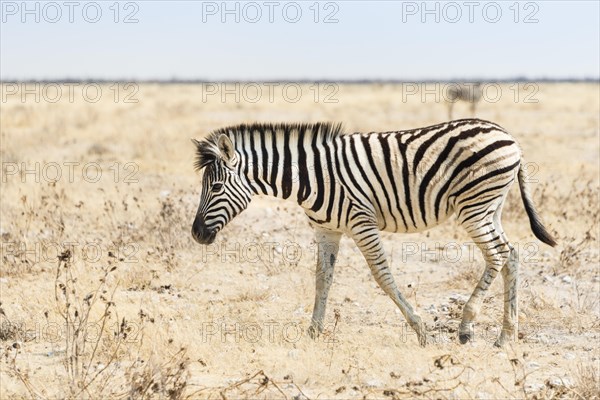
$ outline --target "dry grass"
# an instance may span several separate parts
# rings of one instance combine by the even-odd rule
[[[109,281],[117,267],[109,264],[91,291],[82,292],[82,286],[73,272],[71,264],[73,253],[69,249],[59,255],[54,285],[56,310],[65,329],[58,343],[62,350],[55,351],[61,359],[64,370],[54,371],[59,378],[53,386],[48,387],[47,382],[33,376],[31,369],[21,366],[20,357],[24,343],[16,341],[5,349],[4,359],[9,368],[9,376],[17,377],[31,398],[52,398],[59,395],[67,399],[94,398],[135,398],[146,399],[155,398],[182,399],[187,386],[189,360],[186,356],[186,350],[182,348],[167,359],[159,359],[153,355],[146,361],[139,356],[139,348],[143,341],[144,318],[142,314],[136,323],[130,323],[124,318],[119,318],[118,308],[113,299],[118,286],[109,287]],[[16,335],[3,336],[3,341],[14,340]],[[43,314],[49,320],[49,311]],[[138,355],[132,362],[132,354]]]
[[[577,367],[577,371],[575,375],[575,384],[571,391],[575,398],[581,399],[596,400],[600,398],[600,376],[598,368],[598,363],[595,365],[580,365]]]
[[[501,351],[492,347],[502,320],[502,278],[496,280],[477,320],[475,343],[459,346],[455,331],[464,305],[483,269],[480,254],[465,252],[456,261],[443,252],[448,241],[468,246],[468,237],[451,222],[421,235],[384,235],[398,284],[440,340],[422,350],[390,300],[377,288],[362,257],[349,239],[343,239],[322,337],[313,342],[305,334],[313,307],[315,252],[312,232],[302,211],[291,203],[259,198],[221,233],[213,247],[201,247],[192,241],[189,232],[198,202],[199,179],[193,172],[193,150],[188,138],[199,138],[214,128],[247,121],[344,121],[348,130],[370,131],[417,127],[445,120],[447,111],[443,103],[421,103],[417,96],[404,103],[399,85],[345,85],[338,88],[338,103],[314,102],[312,94],[293,104],[279,99],[254,103],[221,103],[217,95],[204,104],[198,85],[141,85],[138,104],[113,103],[109,98],[93,104],[80,101],[51,104],[6,102],[0,110],[3,167],[0,233],[2,240],[0,283],[1,398],[290,398],[594,398],[597,394],[600,327],[599,302],[599,111],[598,84],[543,84],[538,89],[539,103],[512,103],[512,96],[503,96],[499,103],[479,103],[478,116],[500,123],[518,139],[534,172],[533,193],[542,217],[560,243],[552,250],[533,238],[516,187],[509,194],[502,225],[520,253],[520,341]],[[6,175],[6,162],[33,168],[40,162],[39,180],[31,174]],[[103,174],[98,182],[87,182],[81,172],[85,163],[97,163]],[[40,170],[49,163],[61,164],[62,178],[55,182],[46,180]],[[421,251],[407,256],[406,244],[416,244]],[[286,255],[291,245],[301,249],[299,258]],[[91,324],[100,327],[98,336],[81,327]],[[76,163],[72,182],[65,163]],[[69,249],[70,256],[57,261]]]

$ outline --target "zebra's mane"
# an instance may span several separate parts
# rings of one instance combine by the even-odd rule
[[[274,132],[281,137],[298,135],[299,131],[312,135],[318,135],[322,142],[328,141],[343,134],[343,127],[341,123],[319,122],[317,123],[263,123],[241,124],[221,128],[211,132],[205,138],[200,141],[196,142],[197,149],[196,154],[196,159],[194,165],[195,169],[199,170],[215,162],[220,158],[220,154],[217,143],[219,137],[223,134],[229,136],[235,145],[236,139],[246,132]]]

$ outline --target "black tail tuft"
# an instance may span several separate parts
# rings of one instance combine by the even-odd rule
[[[527,214],[529,218],[531,228],[535,236],[541,241],[553,247],[558,244],[544,226],[534,206],[526,180],[525,174],[522,168],[522,162],[519,168],[518,177],[522,200]]]

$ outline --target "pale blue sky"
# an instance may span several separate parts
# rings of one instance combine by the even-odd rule
[[[217,80],[324,79],[399,79],[404,80],[470,78],[502,79],[518,76],[533,78],[598,78],[600,74],[600,10],[598,1],[576,2],[545,1],[529,2],[500,2],[476,1],[477,5],[470,7],[467,1],[458,1],[450,5],[444,2],[428,2],[425,6],[432,11],[438,6],[437,14],[422,15],[423,2],[394,2],[340,1],[319,3],[319,22],[315,23],[315,1],[297,2],[277,1],[278,5],[270,6],[264,1],[255,2],[263,15],[257,23],[249,22],[255,17],[257,8],[238,1],[240,22],[236,23],[234,14],[225,15],[226,23],[221,22],[222,2],[183,1],[179,2],[142,1],[118,3],[118,23],[114,23],[115,13],[114,1],[98,2],[102,13],[97,23],[88,22],[83,18],[95,19],[95,5],[83,0],[72,11],[73,23],[69,23],[69,9],[62,0],[57,2],[61,16],[55,24],[49,21],[57,18],[56,8],[43,2],[28,2],[27,7],[34,13],[24,14],[21,1],[2,1],[2,20],[0,36],[0,78],[5,79],[168,79],[172,78]],[[333,12],[337,23],[323,23],[324,16]],[[287,22],[295,17],[297,3],[302,13],[297,23]],[[130,12],[138,23],[122,23]],[[273,7],[273,23],[269,22],[269,7]],[[456,24],[449,21],[457,18],[457,9],[462,13]],[[524,23],[528,15],[536,23]],[[497,7],[502,14],[495,23]],[[226,7],[233,9],[236,3],[230,1]],[[473,22],[469,22],[469,7],[472,12]]]

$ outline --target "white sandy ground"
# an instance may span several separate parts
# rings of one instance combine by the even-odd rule
[[[422,102],[419,95],[405,96],[401,85],[341,85],[333,96],[337,103],[324,102],[333,89],[320,86],[315,103],[315,89],[305,85],[298,103],[287,102],[277,90],[272,103],[265,93],[258,103],[203,95],[200,85],[140,85],[133,104],[115,101],[108,85],[97,103],[86,102],[79,96],[54,103],[9,97],[0,110],[3,166],[1,207],[2,263],[0,281],[2,360],[0,364],[0,399],[21,398],[36,393],[52,399],[70,394],[64,360],[67,332],[55,300],[56,254],[70,246],[73,250],[72,268],[81,298],[97,286],[103,266],[116,266],[106,284],[115,290],[113,311],[99,351],[92,356],[89,345],[80,357],[91,361],[93,371],[111,363],[101,378],[107,381],[105,392],[93,385],[79,397],[102,397],[118,393],[135,393],[133,361],[142,359],[158,382],[171,356],[184,346],[188,360],[180,373],[188,382],[180,397],[221,398],[407,398],[506,398],[599,397],[600,282],[598,237],[599,139],[599,86],[595,84],[541,84],[525,89],[521,83],[517,100],[515,87],[502,84],[500,100],[480,103],[476,116],[501,124],[518,139],[537,182],[532,185],[538,210],[560,244],[554,249],[539,243],[530,231],[517,188],[513,187],[503,215],[504,229],[520,252],[520,340],[502,349],[493,347],[502,317],[502,278],[495,280],[476,323],[474,343],[460,345],[455,334],[464,304],[484,267],[479,253],[453,220],[426,233],[409,235],[383,234],[399,287],[420,312],[437,342],[421,349],[391,300],[377,287],[360,253],[348,238],[343,239],[326,317],[326,333],[314,342],[306,334],[313,303],[315,254],[311,228],[297,204],[259,197],[219,235],[215,244],[205,248],[192,241],[189,232],[198,202],[199,178],[193,171],[193,148],[189,140],[224,125],[255,121],[343,121],[348,131],[370,131],[414,128],[447,120],[446,107],[431,96]],[[124,317],[132,330],[114,359],[109,357],[117,328]],[[33,169],[39,163],[39,173],[12,175],[12,168],[24,168]],[[457,104],[454,117],[469,117],[468,105]],[[54,185],[50,180],[55,174],[50,163],[56,163],[63,175]],[[93,170],[82,171],[90,163],[103,174],[95,183]],[[99,318],[102,307],[96,304],[90,322]],[[155,388],[154,396],[169,396],[162,388]],[[526,93],[537,103],[523,102]],[[69,178],[69,165],[73,165],[73,182]]]

